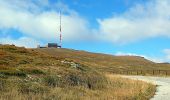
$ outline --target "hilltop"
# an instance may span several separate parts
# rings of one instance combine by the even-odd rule
[[[103,71],[110,72],[121,72],[129,70],[140,70],[144,71],[161,70],[165,70],[169,71],[170,69],[170,64],[166,63],[156,63],[144,58],[145,57],[135,56],[118,56],[110,55],[106,54],[94,53],[83,51],[69,49],[65,49],[49,48],[44,48],[42,49],[35,49],[37,50],[56,57],[61,57],[68,58],[75,61],[86,65],[92,68],[94,68],[103,72]],[[169,72],[168,74],[170,74]]]
[[[114,99],[118,100],[131,99],[146,100],[152,97],[155,91],[155,85],[154,85],[140,81],[136,81],[122,78],[118,76],[113,76],[106,73],[111,70],[119,70],[121,69],[118,65],[125,69],[128,67],[123,65],[144,63],[149,65],[154,63],[140,57],[118,57],[109,55],[92,53],[82,51],[78,51],[66,49],[49,48],[37,49],[29,49],[22,47],[17,47],[13,45],[0,45],[0,99],[7,100],[40,100],[76,100],[103,99]],[[110,66],[114,64],[116,66]],[[107,69],[111,67],[113,69]],[[132,92],[126,92],[130,90]]]

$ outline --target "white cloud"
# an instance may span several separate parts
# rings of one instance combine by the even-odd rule
[[[142,54],[129,53],[118,51],[120,52],[115,53],[116,56],[138,56],[143,57],[154,62],[160,63],[169,62],[170,64],[170,49],[166,49],[162,50],[164,52],[161,52],[165,55],[164,56],[158,57],[155,56],[155,57]]]
[[[117,56],[137,56],[144,57],[144,58],[154,62],[159,63],[166,62],[166,59],[161,58],[157,57],[152,57],[145,55],[140,54],[130,53],[120,52],[120,51],[114,54]]]
[[[169,13],[170,5],[170,0],[151,0],[144,4],[137,4],[133,7],[132,7],[128,10],[122,14],[118,15],[114,15],[113,17],[109,18],[102,19],[98,19],[99,24],[100,26],[99,31],[100,35],[99,39],[106,40],[104,41],[109,41],[115,43],[127,43],[136,41],[148,38],[156,37],[161,36],[166,36],[170,37],[170,11]]]
[[[165,53],[165,57],[169,63],[170,61],[170,49],[166,49],[163,51]]]
[[[170,5],[170,0],[150,0],[144,4],[137,4],[129,9],[123,13],[119,15],[115,15],[109,18],[99,19],[97,20],[99,24],[99,29],[91,29],[87,26],[89,26],[89,22],[84,18],[78,15],[78,13],[71,9],[66,5],[61,2],[59,2],[52,4],[49,3],[49,0],[0,0],[0,30],[9,29],[14,29],[21,32],[26,36],[34,38],[36,40],[42,39],[47,41],[50,40],[59,40],[59,15],[58,11],[61,7],[64,13],[62,16],[62,21],[63,35],[64,41],[70,41],[87,40],[91,39],[92,40],[112,42],[117,44],[126,43],[132,42],[148,38],[156,37],[161,36],[166,36],[170,37],[170,11],[169,13]]]
[[[41,2],[42,0],[38,0],[39,2],[34,2],[27,0],[23,1],[19,0],[1,0],[0,3],[0,28],[1,30],[6,29],[15,29],[28,36],[33,37],[36,39],[53,40],[59,39],[59,14],[57,11],[50,9],[50,6],[48,0],[43,0],[44,2]],[[85,37],[89,37],[85,34],[88,33],[88,22],[73,11],[71,10],[65,5],[61,3],[57,3],[51,8],[55,7],[59,7],[63,6],[63,11],[67,14],[62,15],[62,19],[63,35],[64,41],[68,41],[82,39]],[[44,10],[44,9],[48,9],[49,10]]]
[[[40,42],[35,40],[31,38],[26,37],[22,37],[18,39],[14,39],[7,37],[9,38],[0,38],[0,43],[7,44],[15,44],[17,46],[24,46],[28,48],[35,48]]]

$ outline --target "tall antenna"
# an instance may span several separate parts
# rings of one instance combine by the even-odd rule
[[[60,11],[60,49],[62,46],[62,35],[61,22],[61,9]]]

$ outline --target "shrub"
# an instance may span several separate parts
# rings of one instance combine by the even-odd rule
[[[28,74],[45,74],[45,72],[39,69],[28,67],[26,68],[20,68],[21,71]]]
[[[5,75],[1,74],[0,73],[0,78],[7,78]]]
[[[74,86],[82,85],[87,82],[86,81],[83,77],[76,75],[72,74],[70,75],[69,75],[67,79],[68,79],[69,83],[69,85]]]
[[[31,74],[45,74],[42,70],[36,69],[32,70],[31,69]]]
[[[44,76],[44,81],[46,85],[50,86],[55,87],[61,84],[61,80],[58,76],[54,75],[49,75],[45,77]]]
[[[26,73],[22,72],[23,71],[19,71],[7,70],[1,70],[0,73],[1,74],[9,76],[15,76],[22,77],[26,77],[27,76]]]
[[[105,87],[107,83],[107,78],[103,76],[98,73],[93,72],[91,73],[69,73],[65,79],[66,80],[65,84],[68,84],[70,86],[83,86],[90,89],[101,89]]]

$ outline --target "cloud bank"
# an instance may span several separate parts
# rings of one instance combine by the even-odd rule
[[[65,5],[60,2],[59,2],[55,4],[51,4],[46,0],[36,0],[38,1],[32,0],[23,0],[25,1],[17,0],[1,0],[0,3],[0,30],[14,29],[22,33],[29,38],[45,40],[54,40],[58,39],[59,35],[59,10],[57,10],[61,7],[64,14],[63,13],[62,17],[63,37],[66,42],[67,41],[78,40],[82,38],[80,37],[89,37],[85,34],[88,34],[88,22],[84,19],[80,17],[77,13],[71,10]],[[2,40],[4,39],[1,39],[2,43],[3,42]]]
[[[144,57],[144,58],[157,63],[161,63],[167,61],[167,59],[163,58],[159,57],[161,58],[157,57],[152,57],[145,55],[141,54],[129,53],[118,51],[120,52],[115,53],[116,56],[137,56]]]
[[[151,56],[153,57],[149,56],[148,56],[144,54],[140,54],[130,53],[124,52],[118,51],[120,52],[115,53],[115,55],[120,56],[127,56],[125,55],[130,56],[140,56],[152,61],[158,63],[170,62],[170,49],[165,49],[161,52],[163,52],[164,56],[160,57],[155,57]]]
[[[170,49],[165,49],[163,52],[165,53],[165,57],[168,63],[169,61],[170,63]]]
[[[31,38],[26,37],[22,37],[17,39],[13,39],[8,37],[6,38],[0,38],[1,42],[0,40],[0,43],[7,44],[14,44],[21,47],[24,46],[28,48],[35,48],[40,42]]]
[[[119,44],[122,43],[128,43],[138,41],[144,39],[151,38],[155,37],[162,36],[170,37],[170,11],[169,13],[170,5],[170,0],[147,0],[149,1],[145,4],[137,4],[134,6],[130,8],[125,12],[122,14],[118,15],[114,15],[113,17],[102,19],[98,19],[98,22],[100,27],[98,32],[100,33],[100,38],[106,41],[110,41],[110,42]]]
[[[170,11],[169,13],[170,5],[170,0],[150,0],[144,4],[137,4],[121,14],[117,15],[113,15],[112,17],[102,19],[98,18],[97,20],[99,28],[97,29],[93,29],[89,28],[89,24],[88,20],[79,15],[77,12],[70,8],[66,5],[60,2],[52,4],[47,0],[23,0],[25,1],[17,0],[0,0],[0,30],[7,29],[15,29],[24,34],[30,38],[48,40],[53,40],[57,39],[59,30],[59,8],[62,8],[63,13],[62,18],[63,35],[64,41],[69,41],[90,40],[88,39],[102,41],[111,42],[115,44],[122,44],[129,43],[137,41],[144,39],[156,37],[161,36],[165,36],[170,37]]]

